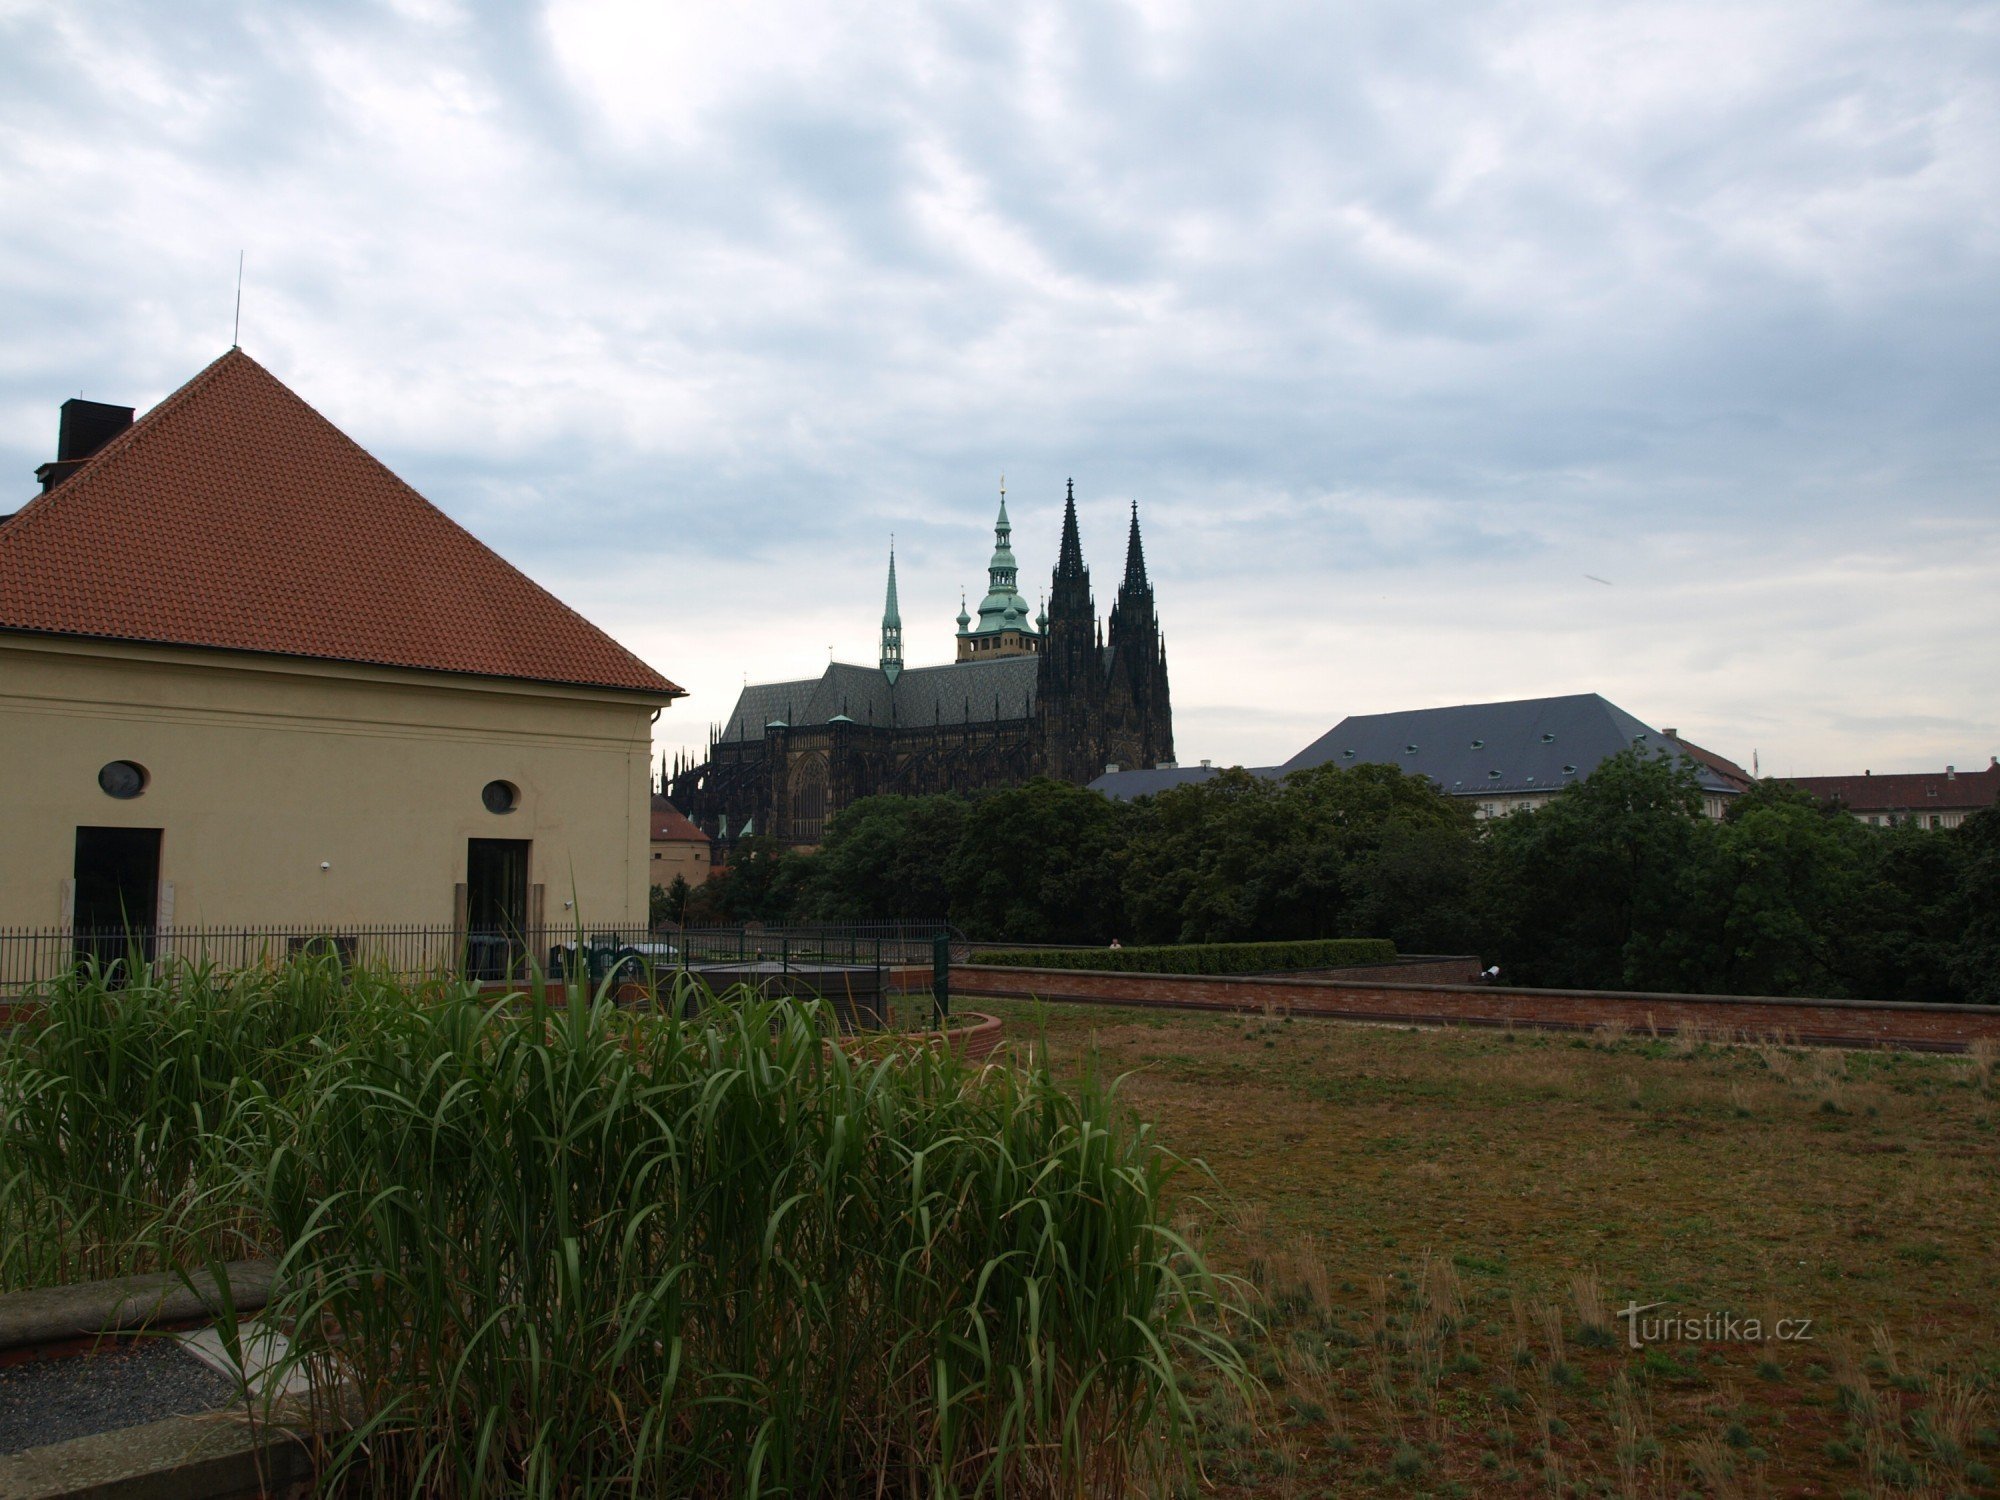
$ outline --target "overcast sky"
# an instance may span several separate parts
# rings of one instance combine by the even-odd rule
[[[873,661],[892,531],[911,663],[948,658],[961,586],[977,601],[1003,471],[1026,594],[1046,586],[1071,475],[1101,607],[1108,610],[1136,497],[1169,648],[1181,760],[1281,761],[1346,714],[1591,690],[1768,774],[1985,766],[2000,727],[2000,4],[1816,0],[1491,4],[723,4],[0,3],[0,467],[25,499],[66,395],[149,406],[229,345],[237,251],[245,251],[242,346],[452,515],[691,692],[661,719],[660,747],[698,746],[743,682],[816,674],[828,657]]]

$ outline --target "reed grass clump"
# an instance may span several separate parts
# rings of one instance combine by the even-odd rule
[[[0,1029],[0,1291],[200,1264],[213,1253],[229,1259],[269,1248],[243,1173],[263,1142],[282,1132],[291,1093],[333,1026],[345,1023],[350,993],[333,961],[306,959],[272,968],[227,972],[205,964],[120,964],[114,976],[93,962],[41,989],[15,1026]]]
[[[0,1099],[11,1175],[0,1186],[0,1225],[45,1224],[67,1245],[61,1265],[98,1271],[276,1253],[280,1288],[264,1317],[288,1334],[329,1491],[429,1494],[1072,1495],[1168,1487],[1190,1451],[1189,1372],[1248,1387],[1240,1357],[1221,1334],[1220,1294],[1195,1252],[1168,1226],[1161,1196],[1176,1165],[1092,1071],[1060,1084],[1038,1065],[974,1068],[939,1047],[865,1057],[842,1046],[818,1008],[737,995],[688,1019],[621,1012],[601,993],[539,991],[498,1008],[448,980],[412,988],[385,977],[306,965],[250,974],[135,975],[124,989],[66,980],[28,1030],[0,1043]],[[51,1270],[22,1257],[9,1283]]]

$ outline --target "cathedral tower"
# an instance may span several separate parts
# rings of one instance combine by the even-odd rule
[[[1132,507],[1125,572],[1110,618],[1110,692],[1108,704],[1108,760],[1137,769],[1171,763],[1174,758],[1164,645],[1155,611],[1153,591],[1146,568],[1136,500]]]
[[[1046,773],[1063,780],[1085,784],[1103,772],[1105,763],[1101,707],[1104,683],[1090,575],[1082,554],[1076,514],[1073,483],[1068,482],[1061,542],[1047,606],[1048,624],[1038,682],[1037,707]]]
[[[968,630],[969,618],[961,611],[956,660],[963,661],[1030,654],[1041,650],[1041,637],[1030,620],[1028,603],[1017,591],[1018,566],[1011,548],[1011,524],[1006,510],[1004,477],[995,527],[996,543],[989,565],[989,590],[978,610],[978,624]]]

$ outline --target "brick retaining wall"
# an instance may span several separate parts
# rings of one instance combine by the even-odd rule
[[[1342,966],[1328,969],[1277,971],[1251,977],[1334,980],[1352,982],[1384,981],[1401,984],[1465,985],[1474,982],[1484,966],[1477,956],[1446,956],[1412,955],[1387,964]]]
[[[1513,987],[1271,977],[1203,977],[956,965],[951,970],[953,995],[1236,1012],[1267,1010],[1368,1021],[1581,1030],[1617,1023],[1667,1034],[1692,1027],[1741,1039],[1780,1037],[1798,1042],[1956,1052],[1980,1036],[2000,1040],[2000,1007],[1813,999],[1546,990]]]

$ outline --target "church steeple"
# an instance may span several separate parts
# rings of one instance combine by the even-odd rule
[[[1077,519],[1073,479],[1067,485],[1064,516],[1058,559],[1053,573],[1046,609],[1052,628],[1064,622],[1089,621],[1094,613],[1088,569],[1083,557]]]
[[[1018,566],[1011,547],[1011,524],[1006,507],[1006,495],[1003,475],[995,531],[995,546],[989,565],[989,591],[978,608],[978,624],[968,632],[962,623],[960,628],[958,660],[1025,654],[1039,649],[1039,637],[1031,623],[1029,604],[1017,591]]]
[[[903,666],[902,623],[900,618],[893,537],[889,560],[885,607],[881,629],[881,652],[879,666],[892,685],[900,674]]]
[[[1151,589],[1147,576],[1136,499],[1132,503],[1125,574],[1121,592],[1135,592]]]
[[[1085,570],[1076,515],[1074,496],[1074,483],[1072,479],[1067,482],[1067,489],[1063,527],[1055,576],[1057,580],[1084,575]]]

